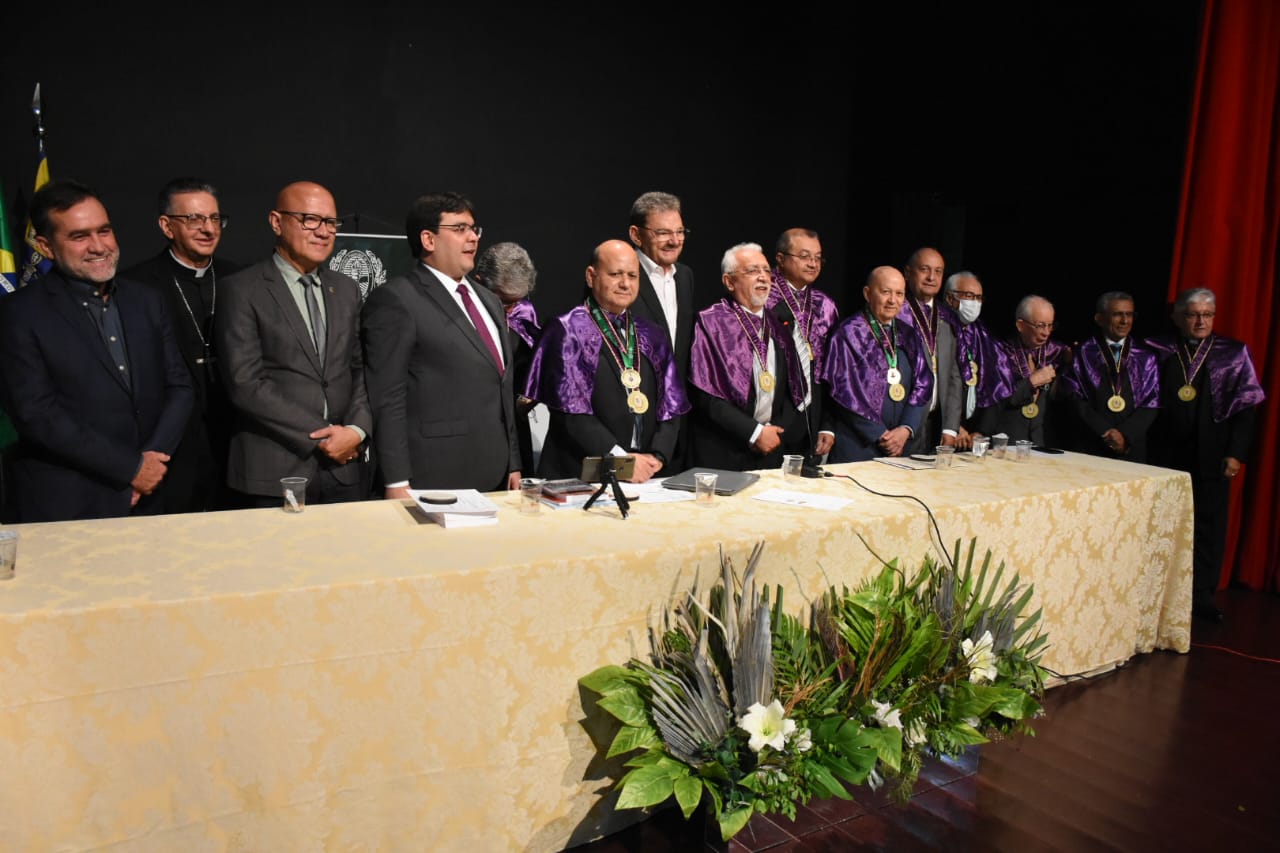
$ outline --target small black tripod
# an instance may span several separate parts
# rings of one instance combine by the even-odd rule
[[[589,509],[604,493],[606,489],[611,487],[614,499],[621,513],[623,519],[627,518],[629,513],[629,503],[617,478],[615,464],[611,458],[606,458],[602,465],[601,482],[599,487],[583,506],[584,511]],[[625,459],[627,457],[615,457],[619,460]]]

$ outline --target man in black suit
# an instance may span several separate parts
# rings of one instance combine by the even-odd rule
[[[678,261],[690,231],[683,224],[680,198],[666,192],[646,192],[632,203],[628,235],[636,250],[641,266],[639,295],[632,308],[634,314],[659,326],[669,337],[681,381],[687,385],[695,314],[693,271]],[[682,425],[672,457],[668,462],[668,472],[677,472],[686,467],[689,460],[689,429]]]
[[[244,507],[280,506],[282,477],[307,476],[307,502],[331,503],[366,499],[369,488],[362,446],[372,429],[359,336],[360,292],[355,280],[326,268],[340,224],[333,195],[320,184],[296,181],[281,190],[267,220],[277,239],[273,256],[227,278],[215,320],[215,340],[221,373],[237,415],[226,469],[229,484]]]
[[[551,420],[540,460],[539,474],[551,479],[579,477],[584,457],[634,455],[636,460],[633,482],[645,482],[658,473],[673,450],[680,422],[690,405],[678,375],[667,336],[660,328],[630,312],[639,288],[639,265],[635,252],[622,240],[609,240],[596,247],[586,273],[589,294],[581,305],[549,322],[535,351],[525,395],[548,406]]]
[[[165,297],[185,363],[192,376],[195,404],[182,440],[172,457],[163,486],[166,512],[192,512],[231,508],[225,473],[233,416],[227,395],[218,375],[213,340],[213,317],[217,306],[218,276],[228,277],[241,267],[215,255],[229,217],[221,212],[216,187],[201,178],[182,177],[171,180],[160,191],[158,224],[168,243],[159,254],[122,272],[122,277],[146,283]]]
[[[430,193],[417,199],[406,218],[406,234],[412,254],[420,261],[408,275],[397,277],[371,292],[363,310],[362,333],[366,353],[369,394],[375,421],[375,446],[386,499],[408,498],[408,488],[472,488],[483,491],[518,488],[521,474],[513,391],[514,359],[501,302],[494,293],[470,279],[481,232],[469,200],[455,192]]]
[[[952,445],[968,449],[961,441],[960,435],[963,410],[962,379],[956,354],[959,319],[939,295],[944,283],[945,262],[942,256],[935,248],[921,247],[911,254],[903,268],[906,285],[906,300],[897,318],[916,329],[926,352],[926,366],[933,379],[933,390],[928,410],[919,430],[908,444],[906,453],[932,453],[938,445]]]
[[[35,522],[124,516],[164,511],[162,496],[157,493],[192,407],[191,381],[176,342],[174,328],[162,298],[145,286],[116,277],[119,252],[108,213],[94,190],[71,180],[46,183],[33,197],[30,214],[39,250],[54,261],[54,268],[42,278],[0,301],[0,405],[11,417],[20,437],[11,452],[18,521]]]
[[[774,313],[765,310],[772,282],[770,266],[759,243],[741,243],[729,249],[721,259],[722,279],[728,295],[699,313],[693,335],[689,388],[694,408],[691,418],[694,463],[699,466],[740,471],[780,467],[783,454],[805,454],[811,448],[804,416],[806,385],[791,333]]]

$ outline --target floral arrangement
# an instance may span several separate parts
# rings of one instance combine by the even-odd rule
[[[1033,592],[1014,576],[1001,590],[1003,562],[991,572],[990,551],[974,574],[975,541],[970,543],[964,567],[958,570],[960,543],[947,564],[927,558],[909,579],[893,560],[856,588],[828,589],[800,618],[784,612],[782,589],[756,585],[755,574],[764,543],[755,546],[741,578],[722,553],[719,581],[703,596],[695,586],[649,630],[650,658],[602,667],[579,681],[598,696],[597,705],[619,723],[606,757],[627,756],[626,771],[617,782],[619,808],[650,808],[673,798],[688,819],[706,798],[725,841],[742,829],[755,812],[795,816],[797,806],[815,798],[852,798],[851,788],[886,785],[890,794],[905,801],[917,780],[925,749],[944,756],[1014,732],[1033,734],[1028,721],[1042,713],[1043,673],[1038,663],[1048,638],[1036,630],[1041,613],[1024,614]]]

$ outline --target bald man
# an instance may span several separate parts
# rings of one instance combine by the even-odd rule
[[[922,425],[933,392],[933,380],[924,343],[916,329],[897,320],[906,298],[906,284],[902,271],[883,265],[872,270],[863,289],[866,306],[840,323],[830,338],[822,375],[828,397],[823,416],[834,430],[835,441],[828,461],[845,462],[903,455]]]
[[[540,459],[539,474],[552,479],[580,476],[584,456],[636,455],[634,482],[645,482],[661,471],[673,453],[682,418],[691,409],[668,336],[660,326],[631,312],[640,288],[640,263],[634,250],[622,240],[609,240],[597,246],[585,274],[588,292],[583,303],[546,325],[533,356],[524,395],[549,407],[550,423]]]
[[[326,267],[340,225],[333,196],[324,186],[310,182],[295,182],[281,190],[267,220],[277,240],[272,256],[226,279],[215,320],[215,335],[222,373],[236,416],[228,462],[227,482],[244,507],[281,505],[280,477],[308,477],[307,500],[315,504],[366,499],[370,489],[363,444],[372,432],[372,418],[367,398],[359,333],[360,294],[357,282]]]
[[[997,391],[993,392],[994,403],[975,413],[976,431],[987,435],[1007,434],[1010,442],[1029,439],[1039,446],[1059,444],[1058,416],[1053,407],[1056,400],[1069,394],[1057,380],[1059,373],[1067,370],[1072,360],[1071,348],[1052,338],[1055,321],[1055,308],[1049,301],[1037,295],[1028,295],[1020,301],[1015,311],[1015,334],[1002,342]]]

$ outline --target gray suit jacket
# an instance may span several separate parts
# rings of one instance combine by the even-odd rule
[[[506,370],[499,373],[472,323],[443,284],[419,263],[406,275],[395,278],[369,292],[362,316],[362,334],[366,355],[369,396],[375,419],[374,444],[384,484],[408,480],[413,488],[473,488],[484,492],[505,488],[507,475],[521,467],[514,408],[514,358],[501,303],[492,292],[467,280],[472,296],[493,319]]]
[[[937,397],[937,411],[931,415],[927,412],[920,429],[907,444],[906,453],[932,453],[935,447],[941,443],[941,431],[945,429],[957,431],[963,418],[964,392],[965,388],[958,361],[956,336],[951,324],[945,319],[948,315],[956,319],[939,295],[934,301],[934,309],[942,312],[937,324],[936,348],[937,370],[933,380]],[[898,317],[914,326],[916,318],[909,305],[904,305]]]
[[[360,463],[337,465],[323,455],[308,434],[329,424],[354,425],[372,436],[372,418],[365,388],[363,360],[359,337],[360,294],[357,282],[322,265],[317,271],[322,284],[326,315],[326,359],[322,366],[314,349],[306,321],[270,257],[226,279],[219,293],[220,302],[215,317],[215,335],[222,373],[236,417],[228,461],[227,485],[244,493],[269,496],[280,492],[279,477],[304,476],[314,479],[320,467],[330,468],[339,482],[350,485],[358,483],[362,474]]]

